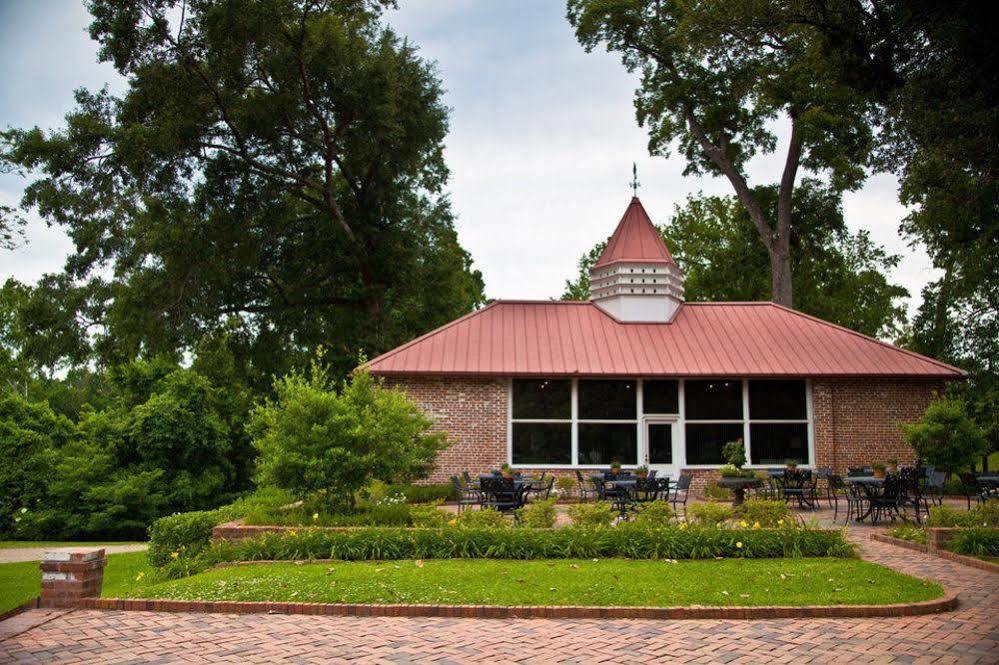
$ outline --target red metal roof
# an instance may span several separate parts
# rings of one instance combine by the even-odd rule
[[[504,376],[574,375],[587,376],[766,376],[770,377],[873,376],[960,378],[966,374],[957,368],[772,303],[685,303],[671,323],[620,323],[591,302],[541,301],[497,301],[481,310],[476,311],[376,358],[366,364],[375,375],[481,375]]]
[[[674,260],[661,237],[638,198],[634,196],[609,241],[607,246],[594,267],[601,267],[615,262],[634,261],[676,264]]]

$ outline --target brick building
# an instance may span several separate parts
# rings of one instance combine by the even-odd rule
[[[483,472],[506,463],[525,470],[549,470],[560,473],[606,467],[615,459],[626,467],[644,463],[671,477],[688,470],[702,481],[724,463],[721,450],[727,441],[743,438],[751,467],[776,466],[792,458],[803,466],[845,468],[893,459],[911,463],[914,454],[902,439],[899,423],[915,421],[947,381],[963,377],[961,370],[770,302],[684,302],[683,276],[638,199],[634,197],[592,272],[590,301],[497,301],[368,362],[371,372],[407,392],[449,437],[453,444],[440,455],[432,480],[441,481],[460,471]]]

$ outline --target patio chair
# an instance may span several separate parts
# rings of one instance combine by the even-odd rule
[[[483,499],[481,506],[487,508],[493,508],[504,513],[511,513],[526,504],[527,493],[530,489],[530,484],[518,482],[510,478],[506,478],[502,477],[483,477],[480,482]]]
[[[545,481],[545,473],[539,480],[532,483],[529,492],[529,496],[533,499],[546,500],[550,498],[555,481],[555,476],[548,477]]]
[[[834,522],[838,515],[838,509],[839,499],[841,495],[846,496],[849,505],[849,488],[840,474],[830,473],[826,478],[826,499],[830,506],[834,508]]]
[[[943,504],[944,490],[944,486],[946,479],[946,472],[933,470],[928,474],[924,489],[924,496],[935,502],[938,506]]]
[[[575,472],[577,478],[579,497],[581,501],[586,502],[595,497],[599,496],[593,482],[585,479],[581,471],[577,470]]]
[[[887,516],[894,522],[896,517],[901,516],[900,507],[902,500],[901,482],[897,474],[887,474],[881,487],[874,485],[862,485],[870,510],[872,524],[876,524],[883,516]]]
[[[923,492],[923,487],[921,481],[923,477],[923,470],[917,467],[901,467],[898,472],[899,488],[899,505],[903,510],[909,506],[913,506],[916,523],[921,523],[920,511],[928,512],[929,508]]]
[[[467,470],[462,471],[462,477],[464,481],[465,485],[471,487],[475,485],[470,474]]]
[[[653,502],[669,495],[669,478],[636,478],[634,487],[623,485],[618,488],[618,492],[613,502],[614,507],[618,510],[621,518],[625,520],[630,519],[630,514],[636,511],[641,504]]]
[[[968,509],[970,510],[972,497],[974,497],[977,503],[983,502],[983,487],[978,481],[977,476],[972,472],[958,473],[963,493],[967,500]]]
[[[860,520],[866,513],[867,494],[862,486],[857,484],[846,484],[846,496],[847,506],[844,524],[848,524],[851,519]]]
[[[683,516],[686,517],[686,508],[692,477],[690,474],[681,474],[673,488],[668,494],[668,499],[674,511],[677,512],[677,504],[683,505]]]
[[[800,508],[815,509],[817,501],[816,481],[811,471],[806,469],[785,469],[783,483],[781,490],[785,503],[791,499],[796,500]]]
[[[457,499],[459,515],[465,506],[481,505],[483,499],[483,495],[479,490],[467,484],[463,485],[457,476],[451,476],[454,493]]]

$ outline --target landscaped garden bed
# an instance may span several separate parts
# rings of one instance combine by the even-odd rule
[[[999,573],[999,502],[990,501],[978,505],[967,511],[954,510],[945,506],[931,506],[926,527],[908,524],[890,528],[886,537],[896,544],[931,553],[972,565],[977,560],[984,564],[977,567]]]

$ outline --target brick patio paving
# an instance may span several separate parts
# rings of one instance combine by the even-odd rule
[[[351,659],[366,662],[614,662],[863,663],[878,662],[999,663],[999,576],[866,539],[870,529],[852,529],[867,558],[917,576],[933,578],[960,592],[962,605],[955,613],[900,619],[783,620],[769,621],[659,621],[483,620],[427,618],[371,618],[270,615],[220,615],[95,611],[53,612],[35,609],[0,624],[0,662],[272,662],[309,663]]]

